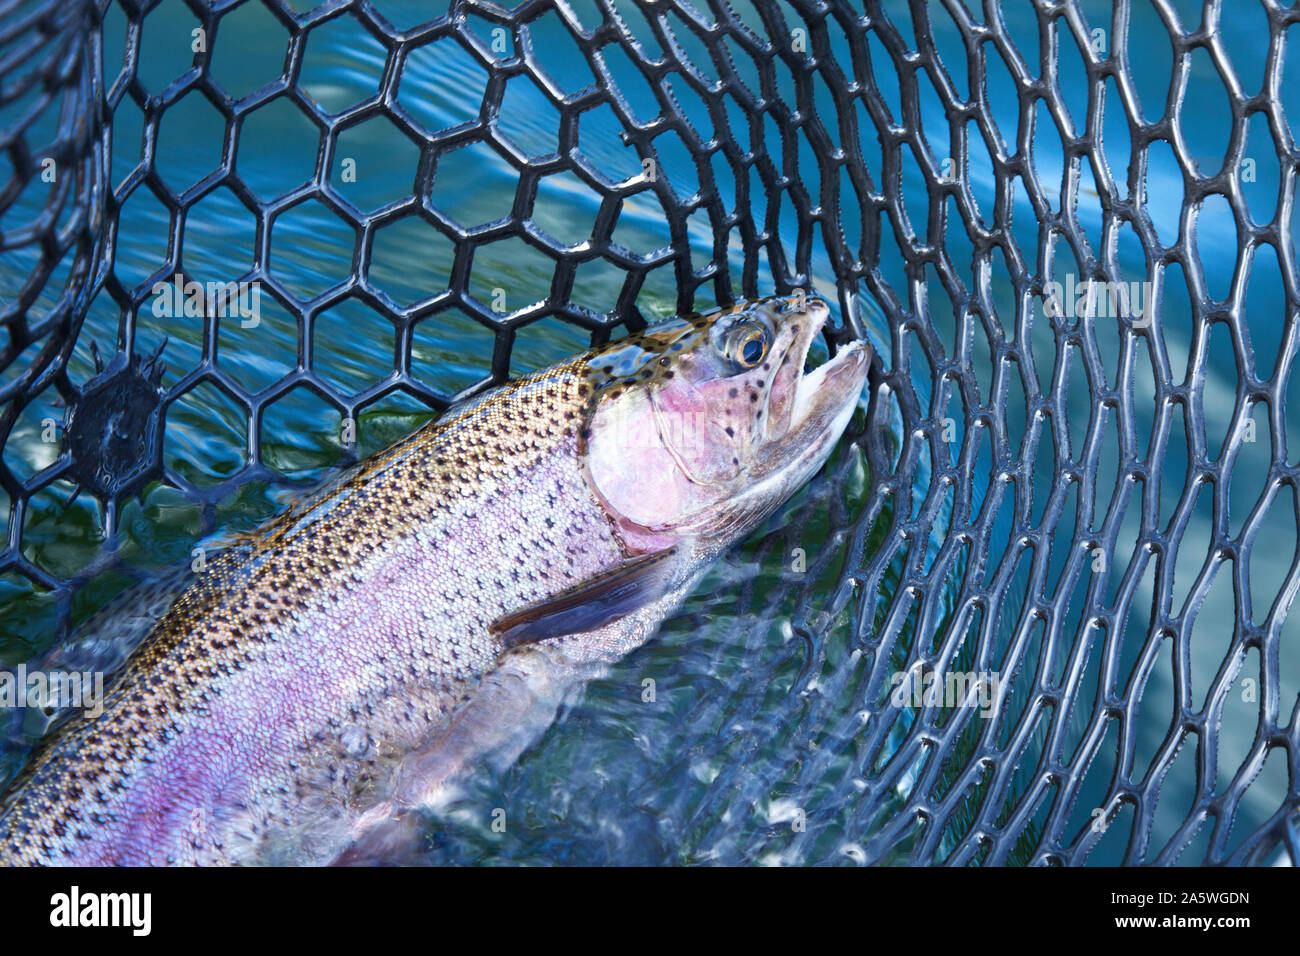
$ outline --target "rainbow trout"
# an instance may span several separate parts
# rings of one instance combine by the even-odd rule
[[[100,716],[78,715],[48,734],[0,803],[0,862],[11,864],[316,864],[380,859],[459,776],[485,761],[511,761],[549,725],[566,696],[652,635],[717,557],[767,517],[823,465],[859,401],[871,350],[857,342],[809,372],[804,361],[829,312],[821,300],[774,298],[668,322],[501,386],[449,412],[300,502],[253,534],[232,539],[163,611],[110,683]]]

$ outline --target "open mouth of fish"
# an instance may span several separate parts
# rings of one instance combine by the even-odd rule
[[[811,328],[806,335],[796,336],[785,355],[777,379],[789,368],[799,368],[800,373],[795,382],[795,388],[788,428],[794,428],[806,422],[819,410],[832,406],[847,406],[850,414],[862,384],[852,372],[862,369],[870,362],[872,351],[864,342],[856,339],[838,348],[834,354],[819,362],[811,347],[818,339],[829,316],[827,308],[810,311]]]

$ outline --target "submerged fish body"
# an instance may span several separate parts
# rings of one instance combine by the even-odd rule
[[[171,604],[113,681],[101,716],[72,718],[45,739],[0,803],[0,864],[327,863],[355,845],[376,847],[460,774],[485,759],[510,760],[549,723],[565,694],[650,637],[717,557],[796,491],[824,462],[857,403],[871,354],[856,343],[808,374],[802,364],[828,313],[823,302],[777,298],[673,321],[510,383],[449,412],[220,552]]]

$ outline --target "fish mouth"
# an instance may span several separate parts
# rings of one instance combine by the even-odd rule
[[[829,308],[819,300],[799,318],[808,320],[792,337],[777,374],[785,382],[776,400],[781,420],[768,413],[764,452],[750,474],[752,485],[738,497],[737,508],[745,500],[780,501],[809,480],[827,461],[858,406],[875,351],[865,342],[857,339],[839,348],[833,356],[812,368],[805,368],[811,347],[829,317]],[[769,408],[774,396],[769,389]]]
[[[851,414],[866,378],[873,352],[869,345],[859,340],[855,340],[839,349],[832,358],[801,375],[797,383],[793,409],[791,427],[796,428],[830,409]]]
[[[807,327],[801,328],[787,350],[778,376],[799,370],[794,380],[794,390],[783,432],[788,435],[820,427],[832,432],[837,438],[855,407],[867,374],[873,354],[871,347],[859,339],[841,347],[826,362],[810,367],[809,355],[813,344],[829,317],[829,308],[818,299],[806,314],[809,321]],[[775,425],[775,418],[768,414],[768,427]]]

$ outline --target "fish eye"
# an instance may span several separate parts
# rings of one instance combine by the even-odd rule
[[[767,354],[769,346],[769,337],[767,331],[763,326],[753,323],[744,323],[734,328],[727,336],[726,354],[737,364],[744,368],[753,368],[763,361]]]

